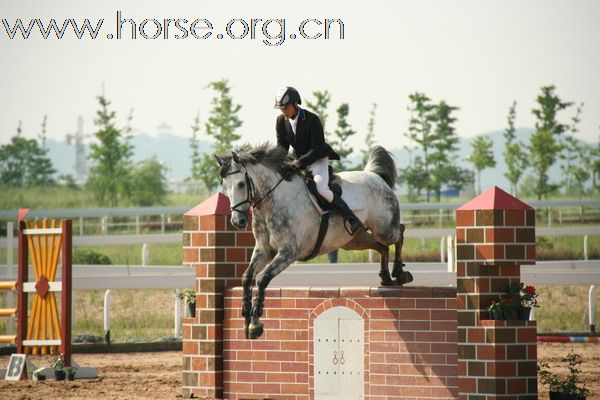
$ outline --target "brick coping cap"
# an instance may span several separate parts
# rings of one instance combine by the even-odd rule
[[[509,209],[526,210],[533,209],[532,207],[496,186],[495,186],[461,206],[456,210],[504,210]]]
[[[230,206],[230,202],[228,198],[222,193],[218,192],[184,214],[184,215],[189,216],[196,216],[219,215],[231,215]]]
[[[408,298],[456,298],[456,288],[452,287],[426,287],[418,286],[396,287],[366,287],[362,286],[330,287],[317,287],[313,286],[295,287],[271,287],[266,289],[266,296],[271,298],[276,297],[317,298],[332,298],[343,297],[347,298],[366,297],[385,297]],[[225,296],[241,296],[243,292],[242,287],[232,287],[226,289]]]

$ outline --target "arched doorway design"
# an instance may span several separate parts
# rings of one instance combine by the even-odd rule
[[[346,307],[336,306],[325,311],[314,320],[314,396],[315,400],[351,400],[364,398],[364,319],[354,311]]]

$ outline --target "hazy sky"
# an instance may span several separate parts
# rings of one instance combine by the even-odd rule
[[[58,139],[75,130],[77,115],[84,116],[86,133],[94,132],[93,121],[102,84],[122,124],[129,109],[134,108],[133,126],[137,131],[156,135],[159,124],[168,123],[176,135],[189,136],[192,121],[197,111],[205,122],[212,93],[204,87],[212,80],[229,78],[235,100],[242,104],[242,141],[256,143],[274,138],[274,123],[277,112],[272,106],[276,88],[288,84],[296,86],[305,98],[316,90],[329,90],[332,95],[328,128],[333,131],[335,109],[342,101],[350,104],[350,124],[359,132],[351,143],[358,148],[363,142],[371,102],[378,103],[375,132],[378,142],[395,148],[409,143],[402,134],[407,129],[407,96],[416,90],[459,107],[457,133],[464,137],[505,128],[507,111],[512,101],[517,100],[517,127],[533,127],[534,121],[530,111],[542,85],[555,84],[561,99],[585,103],[579,137],[591,141],[598,140],[600,120],[600,1],[356,1],[348,0],[287,2],[275,1],[174,1],[161,3],[149,1],[0,1],[0,16],[11,28],[19,17],[27,28],[31,18],[40,18],[45,23],[55,17],[60,27],[66,18],[104,20],[98,39],[76,39],[69,25],[63,39],[42,39],[36,24],[29,39],[8,39],[4,22],[0,26],[0,144],[14,135],[18,121],[22,119],[25,137],[36,136],[44,114],[48,115],[48,136]],[[124,39],[107,39],[108,33],[116,34],[116,14],[120,9],[123,18],[134,18],[139,28],[144,19],[188,19],[187,28],[194,19],[208,19],[213,25],[212,35],[206,39],[173,39],[177,31],[172,24],[169,39],[131,39],[130,25],[124,25]],[[232,35],[242,36],[242,19],[251,26],[251,19],[285,19],[286,39],[279,47],[263,44],[262,22],[256,23],[256,37],[233,40],[226,35],[225,26],[233,19]],[[344,21],[345,38],[304,40],[297,30],[301,22],[308,19],[304,33],[314,36],[321,32],[315,21],[333,17]],[[144,33],[150,38],[157,30],[153,21],[146,23]],[[268,34],[276,36],[281,27],[273,22],[268,27]],[[559,116],[568,123],[574,109]]]

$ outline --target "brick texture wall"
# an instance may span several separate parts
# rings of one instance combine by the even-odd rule
[[[315,393],[314,369],[319,356],[315,354],[314,324],[320,315],[335,307],[347,307],[364,325],[364,361],[362,376],[365,399],[461,399],[472,400],[537,398],[536,363],[536,326],[534,321],[491,321],[487,309],[492,299],[505,295],[509,283],[520,283],[520,265],[535,263],[535,225],[533,209],[496,187],[457,209],[457,288],[428,288],[412,286],[401,288],[271,288],[267,289],[264,316],[265,334],[257,340],[245,340],[241,310],[240,278],[247,265],[254,243],[251,231],[236,231],[229,223],[229,200],[219,193],[184,215],[183,239],[184,265],[196,269],[197,315],[184,321],[183,356],[183,393],[185,398],[194,397],[213,399],[312,399]]]
[[[264,336],[256,340],[245,340],[243,328],[244,322],[240,312],[242,292],[240,288],[226,289],[223,355],[223,381],[224,399],[311,399],[314,393],[314,366],[313,323],[316,318],[331,307],[342,306],[350,308],[363,318],[365,335],[364,348],[364,392],[367,399],[455,399],[458,391],[457,372],[456,293],[455,289],[414,287],[404,288],[273,288],[267,290],[264,321],[266,330]]]
[[[520,284],[520,264],[535,264],[535,216],[533,208],[495,187],[461,207],[456,211],[457,269],[458,358],[459,398],[473,400],[496,399],[537,399],[537,372],[536,321],[492,321],[487,310],[492,300],[507,297],[509,284]]]
[[[254,246],[254,238],[250,229],[240,232],[229,223],[229,200],[223,195],[218,193],[184,215],[183,238],[183,265],[196,270],[195,289],[197,293],[196,300],[196,318],[185,318],[183,325],[183,396],[187,398],[193,395],[210,398],[221,398],[223,393],[223,357],[223,290],[227,287],[240,286],[240,278],[247,265]]]

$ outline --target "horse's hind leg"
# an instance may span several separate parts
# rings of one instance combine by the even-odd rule
[[[246,339],[249,339],[249,326],[251,322],[252,312],[252,282],[256,272],[262,269],[269,261],[268,257],[259,247],[255,247],[253,251],[252,257],[248,267],[247,268],[242,277],[243,295],[242,315],[245,319],[245,331]]]
[[[376,251],[380,254],[380,270],[379,275],[381,279],[381,283],[384,287],[396,284],[391,278],[388,265],[389,261],[389,247],[377,241],[372,234],[364,231],[358,235],[350,242],[343,247],[346,250],[353,250],[372,249]]]
[[[258,288],[258,292],[253,305],[251,313],[251,320],[248,331],[249,337],[251,340],[259,337],[263,334],[264,328],[263,323],[259,321],[263,313],[265,291],[270,281],[291,264],[296,258],[296,254],[288,245],[279,250],[277,254],[269,265],[256,276],[256,284]]]
[[[408,271],[404,271],[403,268],[405,264],[403,263],[401,258],[404,236],[405,227],[404,224],[400,224],[399,231],[400,229],[400,235],[399,239],[395,244],[395,248],[394,265],[392,275],[396,279],[396,283],[399,285],[412,282],[413,278],[412,274]]]

